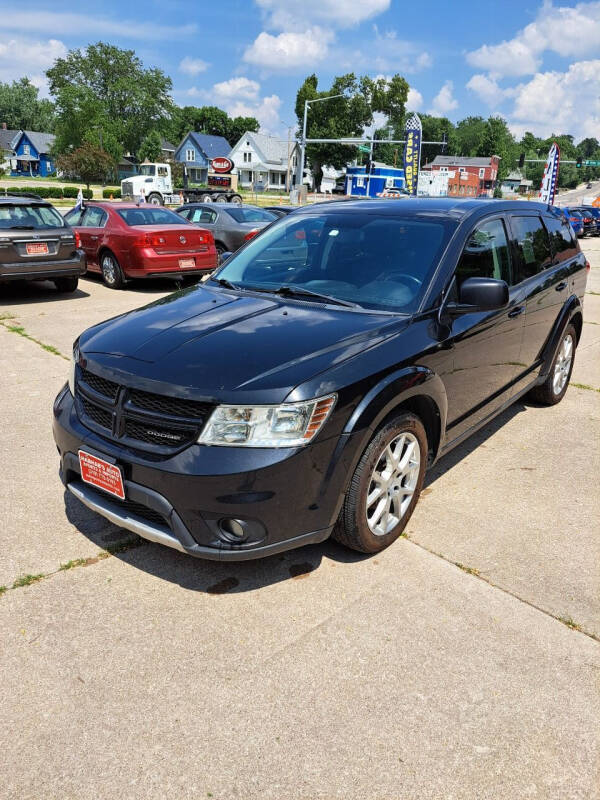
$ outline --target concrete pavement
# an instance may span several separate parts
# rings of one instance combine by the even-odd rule
[[[360,557],[330,542],[257,562],[229,565],[198,561],[148,542],[100,559],[99,551],[133,539],[64,495],[56,474],[57,460],[49,429],[52,399],[67,375],[67,362],[40,342],[68,355],[73,339],[85,326],[162,296],[163,284],[114,293],[95,281],[83,280],[79,296],[58,300],[49,285],[3,294],[0,313],[16,317],[0,326],[0,368],[3,378],[2,464],[9,466],[0,482],[0,506],[3,510],[0,585],[10,586],[21,574],[46,575],[31,585],[8,590],[0,598],[0,680],[2,796],[9,798],[277,798],[364,798],[372,800],[415,798],[600,798],[600,651],[599,550],[600,383],[597,372],[600,337],[600,295],[592,294],[600,273],[600,240],[583,241],[593,268],[585,302],[586,322],[572,381],[590,389],[571,386],[563,402],[550,410],[520,402],[435,466],[405,538],[377,557]]]

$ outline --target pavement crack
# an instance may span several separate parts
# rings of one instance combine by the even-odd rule
[[[0,324],[9,332],[17,334],[41,347],[44,350],[65,360],[69,361],[70,359],[53,346],[44,343],[31,335],[25,330],[24,326],[20,325],[16,322],[14,317],[8,315],[0,316]]]
[[[409,542],[432,555],[437,557],[449,564],[509,596],[569,628],[574,631],[594,640],[595,642],[600,643],[600,636],[586,630],[579,624],[574,621],[569,617],[555,614],[540,606],[528,600],[523,598],[514,592],[500,585],[495,583],[490,579],[481,574],[478,569],[466,566],[447,557],[442,554],[435,551],[416,541],[405,533],[403,537]]]

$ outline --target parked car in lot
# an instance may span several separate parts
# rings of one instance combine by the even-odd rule
[[[287,205],[289,206],[265,206],[264,209],[274,214],[278,217],[286,216],[291,213],[299,207],[297,206]]]
[[[168,277],[175,278],[190,275],[200,275],[213,270],[218,262],[213,237],[210,231],[192,226],[171,210],[148,204],[99,202],[88,202],[81,208],[71,209],[64,218],[77,232],[86,255],[89,272],[100,272],[106,285],[115,289],[122,287],[127,279]]]
[[[332,202],[304,208],[278,221],[234,255],[203,284],[89,329],[75,342],[70,378],[54,403],[54,434],[60,455],[62,479],[69,491],[93,510],[144,537],[200,557],[231,561],[262,556],[333,537],[358,551],[374,553],[388,546],[402,533],[415,507],[429,466],[527,392],[541,404],[557,404],[566,392],[583,323],[582,303],[589,266],[566,219],[557,209],[537,203],[441,199]]]
[[[600,209],[596,209],[592,207],[583,206],[579,206],[574,209],[572,207],[570,211],[576,211],[582,218],[584,229],[584,235],[595,236],[600,235]]]
[[[79,277],[86,269],[85,256],[77,233],[73,231],[51,204],[37,197],[7,195],[0,198],[0,283],[18,280],[23,281],[52,280],[59,292],[75,292]]]
[[[278,218],[276,214],[259,207],[250,205],[239,206],[220,204],[193,203],[181,206],[175,210],[180,216],[194,224],[211,231],[213,235],[217,252],[221,255],[226,252],[234,252],[246,242],[255,236],[265,227]]]
[[[582,238],[585,233],[584,228],[583,215],[579,212],[562,206],[561,210],[570,223],[577,237]]]

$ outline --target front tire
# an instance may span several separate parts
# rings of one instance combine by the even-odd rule
[[[333,536],[336,540],[350,548],[365,553],[376,553],[386,548],[400,536],[412,514],[418,500],[423,484],[427,462],[428,446],[426,432],[420,419],[411,413],[403,413],[394,418],[378,431],[370,442],[354,472]]]
[[[123,286],[124,280],[122,271],[116,257],[111,253],[108,252],[103,254],[101,261],[101,269],[104,282],[110,289],[119,289]]]
[[[78,286],[78,275],[73,277],[68,277],[56,278],[54,282],[56,289],[61,293],[71,293],[75,292]]]
[[[574,363],[575,352],[577,344],[577,334],[573,325],[569,323],[561,338],[548,375],[545,381],[531,390],[529,394],[532,400],[544,405],[555,405],[563,399],[568,387]]]
[[[161,206],[165,204],[161,195],[157,193],[151,193],[147,199],[147,203],[152,205]]]
[[[212,195],[208,194],[205,194],[202,198],[202,202],[205,203],[211,203],[213,202],[213,198]]]

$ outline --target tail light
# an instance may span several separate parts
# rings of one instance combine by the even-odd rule
[[[261,228],[257,228],[250,230],[244,237],[244,241],[248,241],[254,237],[259,233],[260,229]]]
[[[586,271],[590,271],[591,269],[591,265],[589,261],[587,260],[586,259],[585,266]]]
[[[74,233],[75,237],[75,248],[77,249],[81,249],[81,238],[79,233],[75,231]]]
[[[569,219],[572,222],[577,222],[581,220],[577,217],[570,216]]]
[[[584,217],[583,219],[584,223],[589,223],[593,220],[589,217]]]
[[[142,247],[155,247],[160,246],[166,244],[166,238],[164,235],[156,234],[150,234],[146,233],[138,236],[134,243],[135,246]]]

